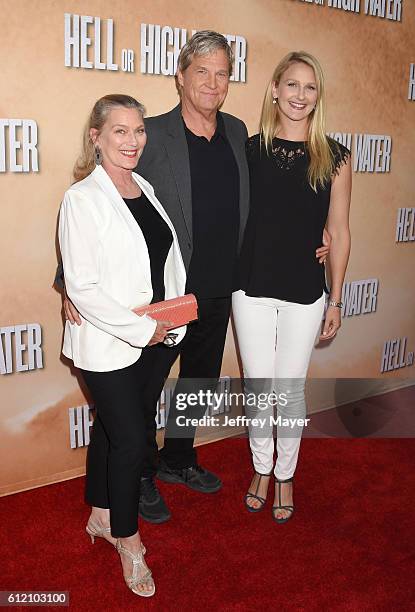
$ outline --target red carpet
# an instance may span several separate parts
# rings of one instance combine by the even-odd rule
[[[415,487],[415,439],[373,440],[304,439],[295,484],[295,516],[288,524],[278,525],[272,521],[270,497],[264,511],[255,515],[245,511],[241,501],[252,475],[246,439],[234,439],[200,447],[200,462],[223,476],[224,490],[212,495],[203,495],[181,487],[162,484],[161,488],[173,513],[172,521],[159,526],[142,522],[141,534],[148,550],[147,559],[155,577],[157,592],[153,599],[145,600],[130,593],[124,585],[118,555],[107,543],[99,539],[93,547],[83,529],[90,511],[82,502],[83,478],[0,499],[1,536],[0,590],[66,590],[70,592],[70,608],[74,610],[131,610],[139,608],[162,611],[211,609],[237,611],[263,609],[294,611],[415,610]]]

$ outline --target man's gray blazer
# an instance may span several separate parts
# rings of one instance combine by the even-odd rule
[[[189,154],[180,105],[162,115],[145,119],[145,125],[148,137],[147,144],[135,170],[153,185],[156,194],[169,216],[176,230],[186,270],[189,266],[193,247],[192,236],[192,217],[191,184]],[[221,113],[224,123],[227,137],[233,151],[239,171],[240,182],[239,199],[239,249],[240,247],[248,215],[249,203],[249,179],[248,168],[245,153],[245,143],[248,135],[245,124],[235,117],[226,113]],[[213,175],[210,180],[216,181]]]

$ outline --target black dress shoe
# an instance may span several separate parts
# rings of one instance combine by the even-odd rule
[[[171,514],[154,481],[154,477],[147,477],[145,478],[141,478],[140,485],[139,510],[139,516],[143,519],[151,523],[159,524],[167,521],[171,518]]]
[[[198,465],[180,469],[174,469],[169,467],[165,462],[161,460],[158,467],[157,477],[164,482],[171,483],[183,484],[194,490],[205,493],[212,493],[218,491],[222,486],[221,480],[214,474]]]

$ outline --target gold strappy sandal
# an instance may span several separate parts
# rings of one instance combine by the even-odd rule
[[[135,554],[123,547],[119,539],[117,539],[116,548],[119,554],[124,554],[132,560],[133,564],[133,570],[132,575],[128,577],[124,576],[125,581],[129,589],[136,594],[143,597],[150,597],[154,595],[155,591],[155,586],[151,571],[146,566],[142,552]],[[151,585],[152,587],[150,591],[138,590],[139,585]],[[139,577],[139,572],[140,568],[143,572],[142,577]]]
[[[115,547],[116,541],[112,542],[108,539],[107,535],[111,536],[111,527],[101,527],[95,524],[93,521],[89,520],[86,527],[86,531],[90,537],[93,544],[95,543],[95,537],[100,537],[106,540]]]
[[[106,535],[107,534],[111,536],[111,527],[100,527],[96,525],[93,521],[89,520],[86,527],[86,531],[90,537],[93,545],[96,537],[101,537],[115,547],[116,547],[116,539],[114,538],[115,542],[111,542]],[[146,554],[146,549],[143,543],[141,543],[143,556]]]

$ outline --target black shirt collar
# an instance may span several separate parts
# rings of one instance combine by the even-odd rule
[[[212,142],[218,138],[219,136],[226,140],[226,133],[224,121],[222,116],[220,112],[217,112],[216,118],[217,122],[216,129],[214,134],[210,142]],[[187,138],[193,138],[197,140],[207,140],[206,137],[194,134],[187,126],[182,116],[183,126],[184,124],[185,133]]]

